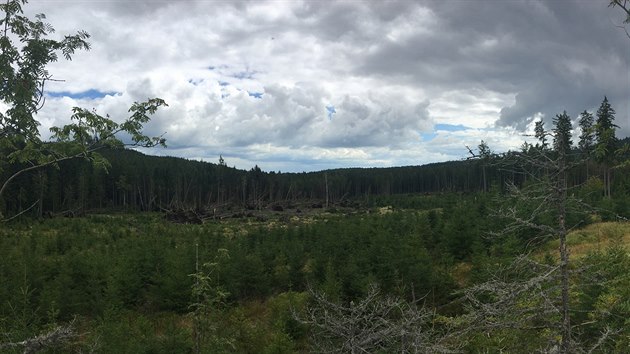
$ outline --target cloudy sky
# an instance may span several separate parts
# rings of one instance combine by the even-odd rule
[[[91,33],[92,51],[77,53],[72,62],[59,61],[49,68],[54,77],[65,81],[48,84],[47,103],[39,115],[44,137],[49,127],[66,123],[72,106],[91,107],[120,121],[131,103],[153,97],[164,98],[170,106],[156,114],[145,130],[152,135],[166,134],[169,148],[148,152],[217,162],[221,153],[229,165],[248,170],[257,163],[264,171],[310,171],[328,168],[415,165],[466,157],[466,145],[476,146],[483,138],[495,152],[518,148],[536,119],[550,120],[565,109],[574,119],[583,109],[595,111],[606,94],[617,112],[618,136],[630,136],[630,38],[618,27],[623,18],[620,10],[607,8],[608,0],[326,1],[227,1],[33,0],[24,8],[28,14],[45,13],[59,36],[81,29]]]

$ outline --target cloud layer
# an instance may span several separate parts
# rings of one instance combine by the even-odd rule
[[[49,126],[66,123],[72,105],[83,106],[122,120],[130,103],[155,96],[165,99],[171,105],[157,114],[147,128],[148,133],[167,135],[169,150],[150,152],[216,161],[221,153],[229,164],[250,169],[255,163],[267,170],[298,171],[337,167],[406,165],[456,159],[467,155],[465,145],[475,146],[484,138],[496,152],[519,147],[531,122],[539,116],[547,121],[565,109],[574,117],[584,109],[595,110],[605,94],[613,104],[622,136],[630,133],[628,101],[630,94],[630,40],[616,26],[623,17],[603,1],[398,1],[380,2],[262,1],[236,2],[178,1],[72,2],[33,2],[24,8],[30,13],[45,13],[60,35],[82,29],[91,33],[92,51],[76,54],[73,61],[52,64],[51,72],[64,82],[50,83],[48,103],[40,114],[43,134]]]

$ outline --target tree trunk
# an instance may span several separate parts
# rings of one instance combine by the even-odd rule
[[[485,194],[488,190],[488,182],[486,180],[486,166],[484,165],[481,170],[483,175],[483,191]]]
[[[561,272],[561,289],[562,313],[563,317],[562,324],[562,334],[561,353],[571,353],[571,326],[569,308],[569,251],[567,247],[566,236],[566,230],[562,230],[559,236],[560,244]],[[564,216],[559,216],[558,220],[564,229]]]
[[[326,201],[325,206],[327,210],[329,206],[329,195],[328,182],[327,173],[324,173],[325,180],[326,196]]]
[[[557,196],[556,200],[558,213],[557,217],[560,248],[561,294],[562,321],[561,328],[561,344],[560,353],[571,353],[571,326],[569,309],[570,305],[569,300],[569,252],[566,239],[567,234],[566,225],[566,206],[567,192],[566,171],[565,162],[566,154],[562,151],[559,160],[559,171],[556,190]]]
[[[611,183],[612,177],[611,179],[612,170],[611,168],[607,166],[607,179],[606,183],[607,189],[607,197],[610,198],[611,198]]]

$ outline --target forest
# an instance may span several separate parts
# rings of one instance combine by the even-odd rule
[[[486,157],[416,166],[364,169],[360,168],[331,170],[307,173],[263,172],[257,165],[248,171],[230,167],[223,161],[216,164],[173,157],[150,156],[130,149],[108,149],[98,151],[111,165],[105,170],[82,158],[61,162],[57,168],[50,168],[19,176],[5,190],[0,200],[3,214],[10,215],[31,207],[30,215],[37,217],[104,211],[150,211],[215,209],[221,215],[230,216],[237,211],[271,209],[274,205],[287,206],[302,204],[311,205],[347,206],[358,203],[369,206],[388,196],[406,194],[473,194],[496,188],[504,191],[508,182],[523,183],[526,179],[514,169],[507,168],[500,163],[512,153],[490,155]],[[582,186],[592,177],[603,180],[605,167],[593,158],[583,160],[581,167],[569,171],[568,182],[571,186]],[[617,169],[612,173],[620,178],[610,178],[617,197],[614,211],[621,213],[627,212],[622,204],[629,187],[622,170]],[[28,164],[12,164],[2,172],[5,177],[25,168]],[[617,140],[618,148],[627,145],[629,138]],[[627,158],[624,151],[614,158],[620,161]],[[576,146],[572,154],[578,156],[582,153]]]
[[[497,217],[507,198],[496,188],[488,192],[390,195],[373,197],[370,206],[305,210],[301,213],[272,211],[252,217],[210,219],[200,224],[169,222],[163,212],[94,212],[82,216],[45,219],[22,217],[1,226],[1,328],[4,351],[21,353],[23,347],[6,345],[71,328],[66,339],[49,344],[46,352],[175,353],[356,351],[358,347],[370,352],[469,352],[490,351],[531,352],[559,345],[557,273],[547,274],[559,265],[557,238],[526,230],[511,230],[509,216]],[[591,195],[593,189],[600,195],[602,183],[584,185],[578,192],[592,199],[601,212],[570,212],[569,222],[580,226],[568,238],[572,252],[570,285],[573,349],[596,347],[595,352],[625,352],[630,344],[627,322],[630,260],[625,248],[630,230],[616,213],[603,208],[621,202]],[[540,214],[536,222],[547,223],[550,215]],[[532,206],[520,205],[529,214]],[[503,303],[512,294],[512,303]],[[510,230],[499,235],[495,230]]]
[[[565,112],[556,114],[549,129],[542,120],[535,122],[535,143],[524,143],[518,151],[496,152],[484,141],[469,149],[468,159],[417,166],[337,169],[306,173],[286,173],[235,169],[220,155],[215,163],[146,155],[133,149],[166,145],[163,136],[147,136],[143,128],[167,102],[156,97],[132,104],[124,121],[115,121],[94,111],[75,107],[69,124],[52,128],[52,139],[42,140],[36,114],[45,100],[44,83],[52,78],[45,68],[60,55],[69,60],[76,51],[89,49],[88,34],[80,31],[59,41],[44,39],[52,30],[41,15],[29,20],[21,10],[26,1],[9,0],[3,6],[0,69],[3,75],[0,98],[7,108],[0,116],[0,351],[10,353],[295,353],[324,352],[363,353],[630,353],[630,224],[630,140],[617,138],[616,112],[605,95],[596,112],[585,111],[573,119]]]

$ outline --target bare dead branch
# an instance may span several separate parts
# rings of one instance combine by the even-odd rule
[[[610,328],[606,327],[606,328],[601,334],[597,341],[587,352],[587,354],[591,354],[593,353],[607,341],[611,336],[616,334],[620,332],[620,330],[614,331],[613,332]]]
[[[74,328],[74,321],[64,326],[59,326],[46,333],[38,335],[38,336],[18,342],[0,343],[0,350],[15,348],[24,348],[23,353],[26,354],[36,353],[45,349],[53,347],[76,337],[77,335]]]
[[[392,351],[406,353],[455,353],[461,343],[453,340],[453,330],[448,325],[436,326],[437,316],[435,312],[415,303],[408,303],[398,298],[382,297],[377,287],[372,285],[365,297],[355,302],[344,304],[329,300],[324,294],[309,289],[314,305],[308,308],[305,315],[294,314],[294,318],[311,328],[314,348],[319,352],[332,353],[338,352],[351,353],[367,353]]]

